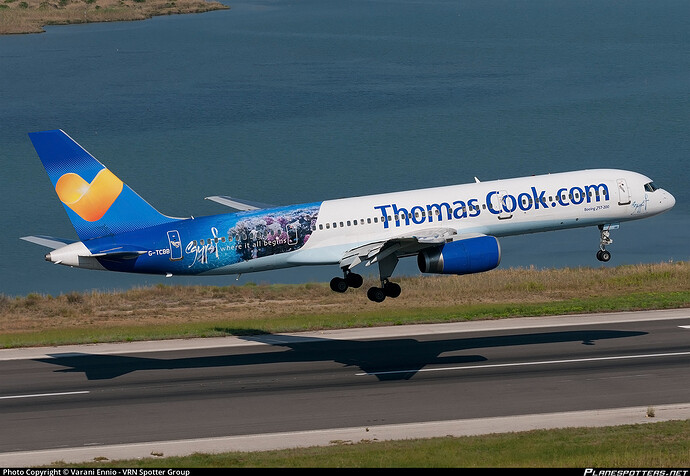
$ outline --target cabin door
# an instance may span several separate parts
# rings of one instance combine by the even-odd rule
[[[183,258],[182,253],[181,241],[179,233],[177,230],[172,230],[167,232],[168,240],[169,240],[170,258],[171,261],[180,260]]]
[[[618,205],[625,205],[629,204],[631,200],[629,191],[627,183],[625,179],[617,179],[618,201]]]
[[[512,213],[516,205],[513,201],[505,199],[508,195],[506,190],[501,190],[497,193],[492,195],[491,201],[491,205],[492,209],[500,212],[497,216],[499,220],[508,219],[512,217]]]

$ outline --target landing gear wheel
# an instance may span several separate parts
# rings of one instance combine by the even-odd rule
[[[334,277],[330,282],[330,288],[335,292],[343,293],[347,291],[348,287],[348,284],[345,279],[338,277]]]
[[[367,293],[367,296],[371,301],[376,302],[382,302],[385,300],[386,296],[384,289],[376,287],[370,287]]]
[[[611,253],[607,251],[605,247],[613,243],[613,241],[610,236],[610,230],[619,228],[617,225],[608,224],[610,225],[599,225],[598,227],[600,231],[600,249],[597,253],[596,256],[598,260],[604,262],[608,262],[611,257]]]
[[[390,282],[386,282],[383,286],[383,290],[386,296],[393,298],[397,298],[401,293],[401,287],[396,283]]]
[[[611,257],[611,253],[609,251],[605,250],[599,250],[596,255],[598,260],[603,262],[607,262],[609,261]]]
[[[363,283],[363,279],[361,275],[354,273],[347,273],[345,276],[345,280],[348,286],[353,288],[357,288],[361,287]]]

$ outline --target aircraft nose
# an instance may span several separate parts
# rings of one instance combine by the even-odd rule
[[[666,192],[666,205],[667,209],[670,209],[675,205],[676,201],[675,197],[671,194],[668,192]]]

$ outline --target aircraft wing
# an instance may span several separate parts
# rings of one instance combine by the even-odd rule
[[[271,205],[239,199],[227,196],[219,196],[213,196],[205,197],[205,199],[210,200],[215,202],[240,211],[246,211],[257,210],[267,208],[271,208]]]
[[[442,244],[452,240],[457,233],[456,229],[450,228],[433,228],[419,231],[415,233],[405,234],[386,240],[369,243],[352,249],[345,252],[339,263],[342,269],[350,269],[364,261],[366,267],[393,254],[399,257],[413,255],[423,249],[428,247]]]
[[[36,244],[50,248],[57,249],[75,242],[75,240],[71,240],[48,236],[42,235],[37,235],[33,236],[29,236],[21,237],[20,239]]]

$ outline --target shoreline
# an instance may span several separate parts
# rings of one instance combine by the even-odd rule
[[[0,6],[0,35],[32,34],[45,32],[44,26],[144,20],[157,16],[178,14],[201,13],[218,10],[226,10],[231,8],[219,2],[203,0],[5,0]]]

